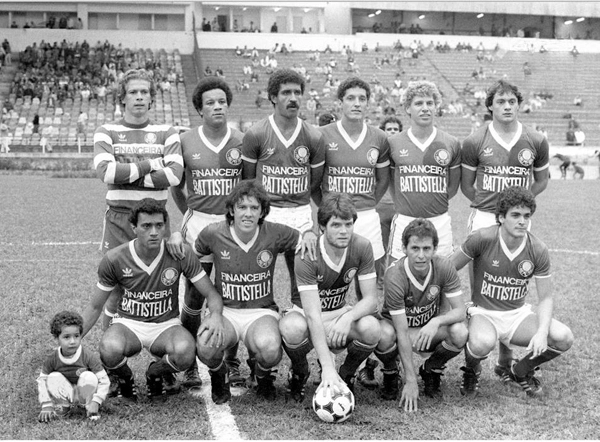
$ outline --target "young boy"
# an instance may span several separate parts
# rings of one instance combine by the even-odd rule
[[[81,345],[83,326],[83,319],[78,313],[64,311],[55,315],[50,324],[51,333],[57,339],[59,346],[44,362],[40,375],[37,380],[38,386],[39,398],[42,408],[38,418],[39,422],[48,422],[57,416],[65,416],[73,405],[85,405],[88,417],[92,420],[97,420],[99,407],[106,398],[110,383],[107,374],[102,365],[98,356],[84,349]]]

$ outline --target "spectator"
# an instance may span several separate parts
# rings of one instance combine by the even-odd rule
[[[271,27],[271,33],[277,33],[278,31],[278,27],[276,22],[275,21]]]
[[[8,130],[9,130],[7,124],[3,123],[1,124],[0,125],[0,153],[9,153],[10,149],[9,145],[10,139]]]
[[[234,19],[233,25],[232,27],[232,31],[235,32],[239,32],[239,28],[238,24],[237,19]]]
[[[36,113],[33,118],[32,122],[33,126],[32,133],[39,133],[39,124],[40,118],[38,114]]]
[[[257,95],[255,99],[255,104],[257,108],[261,108],[264,98],[261,90],[257,90]]]
[[[574,98],[573,103],[576,106],[582,107],[583,105],[583,101],[580,95],[578,95]]]
[[[204,76],[206,77],[214,75],[213,74],[213,73],[209,66],[207,65],[205,68],[204,72]]]

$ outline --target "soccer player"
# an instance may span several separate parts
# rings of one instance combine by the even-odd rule
[[[397,360],[399,354],[404,371],[405,381],[400,400],[406,411],[417,411],[419,391],[417,384],[416,369],[413,364],[412,352],[431,354],[419,368],[418,372],[424,383],[424,394],[429,397],[441,396],[440,382],[447,362],[460,354],[467,340],[467,329],[464,323],[465,315],[465,306],[459,277],[450,260],[436,253],[439,241],[436,229],[430,219],[418,218],[411,221],[402,233],[403,257],[396,261],[386,270],[382,330],[382,338],[374,353],[383,363],[383,384],[382,397],[387,400],[396,400],[398,393],[399,374]],[[449,303],[449,308],[445,312],[442,308],[443,303]]]
[[[426,218],[433,223],[437,231],[439,242],[437,253],[442,256],[450,256],[453,251],[451,220],[448,211],[450,199],[456,195],[461,181],[461,153],[458,139],[434,126],[434,117],[441,103],[441,95],[434,83],[427,81],[410,82],[407,88],[404,108],[410,119],[410,127],[405,131],[390,137],[390,166],[393,180],[390,188],[395,202],[396,214],[392,223],[388,255],[391,261],[401,258],[404,254],[403,232],[407,225],[416,218]]]
[[[171,187],[171,194],[178,208],[184,215],[181,232],[173,232],[167,244],[168,253],[183,260],[186,243],[193,247],[198,234],[209,224],[225,220],[225,198],[240,180],[242,169],[242,159],[241,152],[243,133],[227,126],[228,111],[233,98],[231,89],[221,77],[206,77],[199,82],[194,91],[192,99],[195,108],[202,118],[202,125],[181,135],[181,145],[185,167],[184,178],[178,186]],[[200,325],[203,298],[188,281],[186,288],[181,317],[182,325],[195,337]],[[198,389],[201,385],[196,361],[185,373],[183,386],[190,389]],[[239,374],[239,360],[233,357],[227,361],[230,367],[231,383],[237,383],[244,381]],[[207,275],[211,275],[213,259],[211,255],[202,257],[202,265]]]
[[[316,245],[316,235],[312,230],[313,226],[312,211],[310,204],[311,194],[318,190],[321,184],[325,154],[325,149],[322,136],[318,130],[298,117],[305,86],[305,80],[301,75],[290,69],[278,69],[270,76],[267,88],[269,98],[274,108],[274,113],[253,125],[244,135],[242,153],[244,179],[258,179],[266,191],[271,201],[271,209],[268,220],[284,224],[297,229],[303,235],[303,247],[307,247],[310,255],[314,256]],[[292,296],[297,296],[297,289],[294,272],[294,251],[290,250],[284,255],[290,276]]]
[[[478,130],[463,141],[462,152],[462,166],[461,189],[463,193],[471,202],[472,212],[469,219],[468,229],[469,233],[482,228],[496,225],[495,209],[499,193],[511,186],[521,186],[531,190],[535,196],[544,191],[549,181],[549,147],[547,139],[533,129],[523,125],[518,120],[519,107],[523,100],[522,95],[516,86],[500,79],[488,89],[485,104],[492,117],[492,122]],[[512,352],[500,342],[498,362],[494,372],[505,380],[513,357]],[[474,280],[471,274],[471,285]]]
[[[339,121],[320,128],[326,147],[324,174],[321,188],[322,196],[326,197],[330,192],[339,192],[351,194],[359,217],[354,228],[356,232],[369,240],[373,248],[374,259],[379,262],[385,255],[379,216],[375,208],[377,203],[384,196],[389,184],[389,145],[386,135],[382,130],[366,124],[365,120],[371,92],[368,83],[357,77],[350,77],[342,82],[338,88],[337,97],[341,105],[342,116]],[[383,262],[380,261],[376,266],[377,273],[383,274]],[[315,196],[315,204],[320,205],[321,193],[317,192]]]
[[[95,323],[114,288],[120,285],[123,293],[119,300],[117,313],[113,318],[111,326],[105,331],[100,343],[100,357],[109,375],[114,377],[118,386],[118,395],[134,401],[138,398],[132,371],[127,363],[127,359],[137,354],[145,347],[157,360],[151,362],[146,372],[147,394],[153,400],[161,398],[164,393],[175,394],[179,388],[174,382],[174,373],[187,369],[193,363],[195,355],[194,337],[182,326],[179,317],[179,277],[184,274],[207,300],[210,315],[204,319],[197,333],[203,333],[210,345],[222,345],[223,335],[222,301],[189,245],[185,245],[185,257],[180,261],[166,252],[165,240],[167,236],[168,214],[163,204],[159,201],[148,198],[140,201],[133,207],[129,219],[136,238],[107,252],[99,265],[97,286],[91,300],[83,313],[84,323],[82,336],[86,335]]]
[[[379,321],[373,316],[377,309],[376,275],[372,247],[369,240],[353,232],[357,215],[352,196],[346,193],[330,193],[324,197],[317,214],[318,223],[322,234],[318,237],[317,260],[305,259],[297,253],[295,270],[298,283],[299,296],[292,299],[293,307],[280,321],[283,346],[292,363],[289,375],[288,391],[297,402],[303,401],[305,385],[310,373],[306,356],[314,345],[321,367],[321,386],[340,391],[354,388],[355,372],[363,361],[370,355],[380,339]],[[357,276],[363,297],[353,306],[346,304],[346,298],[351,282]],[[345,347],[349,351],[337,374],[329,349],[340,353]]]
[[[277,254],[296,250],[299,240],[299,230],[277,223],[273,223],[265,220],[271,208],[267,193],[258,180],[243,180],[237,185],[226,199],[226,220],[208,225],[199,234],[195,244],[196,252],[202,256],[213,254],[216,279],[216,287],[223,301],[224,340],[216,347],[210,345],[210,331],[203,332],[202,325],[198,334],[197,351],[199,359],[208,366],[211,379],[212,400],[217,404],[223,404],[230,399],[229,369],[223,360],[224,352],[242,340],[248,350],[251,376],[257,385],[257,395],[272,401],[276,396],[272,369],[280,362],[282,355],[278,308],[274,299],[274,272]]]
[[[68,311],[63,311],[55,315],[50,323],[50,330],[60,346],[52,352],[45,361],[37,381],[38,387],[38,395],[42,408],[38,418],[39,422],[48,422],[58,416],[66,416],[73,405],[85,405],[87,417],[94,421],[99,418],[99,408],[106,398],[109,390],[110,382],[106,372],[97,355],[82,347],[81,343],[83,327],[83,319],[79,314]]]
[[[135,203],[145,198],[154,198],[165,207],[168,196],[168,187],[179,185],[183,171],[183,163],[179,135],[173,127],[165,124],[156,124],[149,119],[149,110],[153,104],[156,93],[156,86],[153,78],[145,69],[133,69],[126,72],[119,83],[117,93],[118,101],[124,107],[123,120],[102,125],[94,134],[94,165],[97,175],[108,187],[106,198],[108,207],[105,214],[103,233],[100,249],[104,253],[135,238],[128,219],[130,211]],[[121,294],[117,290],[107,304],[103,321],[104,328],[108,327],[111,318],[116,311],[116,305]]]
[[[497,225],[477,230],[471,233],[463,245],[452,255],[452,261],[458,270],[473,260],[474,279],[472,286],[472,306],[467,309],[469,336],[465,351],[466,367],[461,368],[464,372],[460,390],[463,395],[474,396],[478,394],[481,363],[493,349],[498,340],[509,346],[527,347],[528,354],[507,368],[507,381],[515,381],[530,396],[540,396],[543,387],[533,373],[538,366],[555,358],[570,348],[573,342],[573,334],[567,326],[553,318],[553,289],[548,248],[544,243],[527,230],[536,208],[536,202],[532,192],[523,187],[508,187],[499,194],[495,212]],[[528,293],[528,282],[535,277],[539,302],[536,314],[525,300]]]

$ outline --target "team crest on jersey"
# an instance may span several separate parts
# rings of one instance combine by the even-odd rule
[[[178,279],[179,275],[179,273],[175,268],[169,267],[163,271],[161,275],[161,279],[162,283],[166,286],[170,286],[174,284]]]
[[[227,151],[226,156],[227,161],[232,165],[237,166],[241,163],[242,159],[241,158],[241,151],[237,148],[232,148]]]
[[[379,155],[379,150],[375,148],[370,148],[367,154],[367,159],[369,163],[371,166],[375,166],[377,162]]]
[[[307,147],[305,146],[298,146],[294,151],[294,157],[297,162],[301,164],[306,164],[309,160],[309,151]]]
[[[534,155],[532,151],[529,149],[524,149],[519,152],[518,157],[519,162],[523,165],[527,167],[532,165],[534,160]]]
[[[124,268],[123,270],[122,268],[123,273],[123,277],[126,278],[133,277],[133,273],[132,269],[128,268]]]
[[[488,147],[483,150],[484,156],[492,156],[493,154],[493,149]]]
[[[519,262],[518,269],[520,275],[526,278],[530,276],[533,273],[534,269],[534,265],[531,261],[527,260],[526,260]]]
[[[345,273],[345,274],[343,278],[344,282],[348,284],[349,283],[353,280],[357,272],[357,268],[355,267],[351,268]]]
[[[440,291],[440,287],[436,285],[431,285],[429,288],[429,289],[426,296],[428,300],[428,301],[432,301],[436,299],[439,295]]]
[[[450,162],[450,156],[449,152],[445,149],[438,149],[434,154],[434,158],[439,165],[442,166],[447,166]]]
[[[154,133],[147,133],[144,138],[145,143],[150,144],[155,144],[157,140],[157,135]]]
[[[328,146],[329,146],[329,150],[332,151],[337,151],[338,149],[338,144],[334,142],[330,142]]]
[[[257,257],[257,261],[258,265],[262,268],[268,268],[271,264],[273,260],[273,256],[271,252],[268,250],[264,250],[259,253]]]

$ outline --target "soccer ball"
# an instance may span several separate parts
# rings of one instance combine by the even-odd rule
[[[313,409],[317,415],[322,421],[330,423],[336,423],[346,421],[352,414],[355,407],[355,401],[353,393],[349,390],[344,393],[334,393],[332,397],[331,388],[323,388],[319,387],[314,394],[312,402]]]

